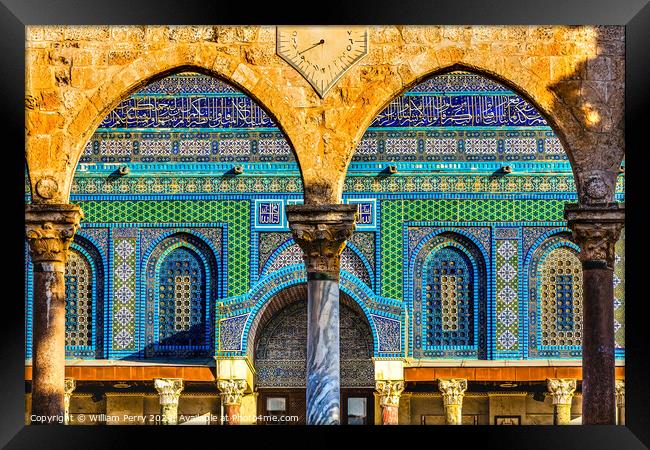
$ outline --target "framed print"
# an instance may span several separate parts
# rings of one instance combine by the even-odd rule
[[[8,154],[19,162],[5,165],[10,283],[17,291],[6,304],[19,321],[6,328],[6,425],[7,448],[33,447],[41,442],[85,447],[136,443],[121,433],[194,441],[187,434],[211,433],[245,446],[257,438],[269,443],[280,429],[288,443],[327,442],[364,429],[367,438],[410,439],[423,432],[495,436],[501,446],[523,448],[543,442],[553,447],[573,440],[591,448],[638,447],[649,440],[645,403],[644,315],[638,309],[640,219],[632,220],[643,201],[634,201],[638,152],[628,153],[645,128],[648,69],[643,67],[650,6],[631,0],[614,8],[603,6],[524,8],[514,3],[404,7],[415,18],[389,14],[395,5],[328,5],[317,17],[293,19],[290,8],[277,6],[271,15],[251,5],[198,4],[181,8],[172,2],[81,6],[62,0],[55,6],[33,1],[3,5],[4,104]]]

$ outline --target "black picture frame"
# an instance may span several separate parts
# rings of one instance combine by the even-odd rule
[[[87,0],[3,0],[0,4],[0,44],[2,59],[0,75],[3,140],[3,223],[4,265],[1,340],[2,344],[0,444],[9,448],[103,448],[126,447],[165,448],[175,444],[183,447],[238,443],[240,448],[343,446],[353,432],[369,445],[387,446],[438,442],[450,438],[456,447],[472,442],[474,448],[548,448],[633,449],[650,445],[649,394],[650,353],[648,347],[648,316],[643,312],[642,280],[645,256],[640,244],[645,227],[643,221],[642,172],[641,154],[647,147],[644,140],[648,126],[648,94],[650,86],[650,6],[647,0],[590,0],[525,2],[518,0],[389,1],[385,0],[339,1],[291,6],[277,2],[261,7],[235,2],[211,2],[191,0],[113,0],[104,2]],[[626,26],[626,147],[634,150],[626,159],[626,215],[627,267],[626,342],[626,426],[516,427],[346,427],[326,428],[306,427],[291,429],[280,427],[202,427],[101,427],[24,426],[24,286],[18,281],[24,279],[24,192],[25,161],[24,154],[24,60],[25,26],[32,24],[209,24],[494,24],[617,24]]]

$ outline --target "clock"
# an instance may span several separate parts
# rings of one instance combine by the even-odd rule
[[[368,53],[368,29],[364,27],[324,26],[277,26],[276,49],[277,54],[297,70],[313,87],[322,99],[329,90],[338,80],[349,69]]]

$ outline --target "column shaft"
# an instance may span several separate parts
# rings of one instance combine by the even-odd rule
[[[615,355],[613,292],[613,270],[606,268],[583,268],[583,291],[584,295],[583,310],[583,339],[582,344],[583,358],[583,380],[582,385],[583,405],[583,424],[614,424],[616,415],[615,392]]]
[[[307,359],[306,422],[310,425],[340,424],[340,403],[339,288],[340,256],[347,240],[354,230],[357,207],[353,205],[313,205],[308,204],[287,206],[287,215],[294,239],[302,249],[307,273],[308,290]]]
[[[340,359],[339,336],[339,287],[337,282],[332,280],[308,280],[308,331],[307,354],[307,387],[306,391],[307,411],[307,424],[340,424]]]
[[[64,273],[60,271],[37,272],[35,267],[34,275],[33,330],[32,359],[32,414],[40,416],[61,417],[61,421],[54,421],[51,423],[63,423],[65,411],[65,400],[63,387],[65,375],[65,290]],[[35,424],[45,423],[36,420]]]
[[[65,398],[64,389],[65,367],[65,281],[64,274],[68,248],[83,216],[78,206],[74,205],[27,205],[25,220],[26,232],[34,273],[33,286],[34,292],[33,303],[32,382],[32,415],[47,416],[45,420],[34,421],[35,424],[52,423],[63,424],[65,420]]]
[[[224,425],[239,425],[241,422],[241,404],[228,404],[224,406],[224,411],[226,418]]]
[[[585,205],[570,204],[565,206],[565,216],[574,239],[581,249],[579,256],[583,267],[583,322],[582,357],[583,363],[582,402],[583,424],[616,424],[615,381],[613,291],[613,273],[616,242],[624,225],[624,206],[616,203]]]

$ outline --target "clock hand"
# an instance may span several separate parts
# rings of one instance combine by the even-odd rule
[[[299,55],[311,49],[312,49],[317,46],[325,43],[324,39],[321,39],[319,42],[304,50],[298,53],[298,55]]]

